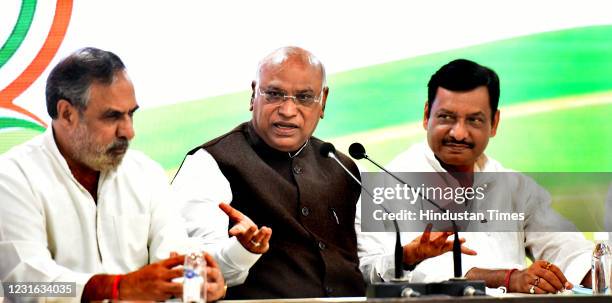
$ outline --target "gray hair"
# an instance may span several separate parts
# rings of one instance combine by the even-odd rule
[[[313,67],[316,67],[320,69],[322,78],[322,84],[324,88],[326,85],[326,72],[324,66],[318,58],[308,51],[299,47],[292,46],[288,46],[277,49],[262,59],[259,63],[257,69],[255,78],[257,83],[259,83],[260,74],[263,67],[270,64],[275,65],[280,65],[290,59],[296,59],[303,63]]]
[[[53,68],[47,80],[46,87],[46,98],[47,112],[53,120],[58,117],[57,104],[62,99],[68,101],[82,113],[87,107],[89,100],[91,84],[94,82],[109,85],[114,81],[116,73],[124,70],[125,66],[119,57],[114,53],[91,47],[78,50],[62,60]]]

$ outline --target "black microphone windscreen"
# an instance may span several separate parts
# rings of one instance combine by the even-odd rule
[[[322,144],[320,148],[320,154],[325,157],[329,157],[329,153],[335,153],[335,147],[330,143],[326,142]]]
[[[356,143],[351,144],[349,148],[349,153],[351,157],[358,160],[362,159],[366,157],[366,152],[364,146],[361,144],[356,142]]]

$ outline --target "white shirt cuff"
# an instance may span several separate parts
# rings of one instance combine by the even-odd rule
[[[223,248],[223,255],[227,257],[236,267],[247,270],[254,265],[257,260],[261,257],[261,254],[252,253],[242,246],[235,236],[228,240],[228,245]]]
[[[76,290],[75,297],[79,299],[81,298],[84,290],[84,288],[87,283],[95,274],[89,273],[81,273],[69,271],[60,276],[54,281],[61,282],[76,282]]]
[[[591,268],[591,252],[586,252],[579,255],[574,258],[568,265],[564,273],[565,277],[575,286],[580,285],[583,279]]]

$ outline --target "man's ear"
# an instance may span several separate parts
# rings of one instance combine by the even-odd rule
[[[490,137],[494,137],[496,134],[497,129],[500,119],[500,110],[497,110],[494,116],[493,122],[491,130],[491,134]]]
[[[251,84],[252,91],[252,95],[251,95],[249,111],[253,111],[253,105],[255,96],[256,88],[257,84],[255,80],[253,80]]]
[[[328,98],[329,89],[327,86],[323,89],[323,93],[321,101],[322,107],[322,109],[320,117],[322,120],[324,117],[324,113],[326,104],[327,96]]]
[[[429,106],[427,101],[426,100],[424,107],[424,114],[423,118],[422,125],[425,130],[427,130],[428,123],[429,117]]]
[[[78,123],[79,115],[78,111],[71,103],[64,99],[60,99],[57,103],[56,107],[58,115],[57,118],[58,122],[67,127],[70,127],[75,125]]]

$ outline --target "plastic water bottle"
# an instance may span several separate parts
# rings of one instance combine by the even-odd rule
[[[184,269],[183,292],[183,302],[196,302],[198,303],[206,301],[206,292],[205,288],[206,274],[206,261],[202,252],[193,252],[185,255]]]
[[[592,257],[592,265],[591,269],[592,283],[592,291],[594,295],[610,294],[610,281],[612,273],[612,253],[609,246],[607,245],[605,241],[598,241],[595,246]]]

